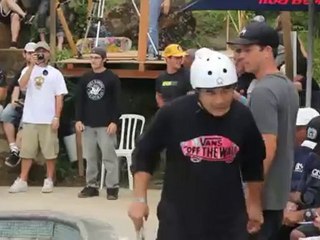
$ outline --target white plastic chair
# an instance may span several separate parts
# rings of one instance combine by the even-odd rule
[[[126,159],[128,172],[129,188],[131,190],[133,190],[133,177],[130,170],[130,167],[132,163],[132,153],[135,147],[135,142],[136,138],[142,134],[144,128],[145,122],[145,117],[141,115],[133,114],[124,114],[120,116],[121,124],[121,134],[120,141],[118,149],[116,149],[116,153],[118,157],[125,157]],[[100,189],[102,189],[104,185],[105,175],[105,167],[102,162],[101,172]],[[140,125],[140,129],[136,127]]]

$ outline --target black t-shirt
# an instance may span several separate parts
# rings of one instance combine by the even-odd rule
[[[76,97],[76,121],[82,121],[85,126],[96,127],[105,127],[111,123],[111,122],[118,123],[120,115],[120,98],[121,84],[119,78],[111,70],[106,70],[101,73],[95,73],[91,71],[83,76],[79,81],[78,86]]]
[[[250,73],[243,73],[242,75],[238,77],[238,81],[236,90],[242,95],[246,97],[247,95],[247,91],[249,87],[251,82],[255,79],[255,75]]]
[[[9,83],[7,92],[7,96],[6,103],[10,103],[11,101],[11,96],[15,87],[19,87],[19,80],[21,76],[22,71],[26,66],[25,64],[15,75],[12,81]],[[20,90],[19,99],[23,99],[25,98],[25,94],[21,91]]]
[[[177,72],[173,74],[169,74],[166,72],[161,73],[159,77],[156,80],[156,92],[161,93],[165,103],[167,103],[179,97],[187,94],[192,88],[190,82],[190,72],[188,69],[182,68],[177,71]]]
[[[133,154],[133,160],[132,171],[153,173],[156,165],[157,154],[163,149],[167,148],[167,158],[163,190],[160,204],[158,208],[159,230],[171,221],[172,223],[180,226],[182,230],[175,233],[176,239],[202,239],[206,240],[213,239],[245,239],[237,236],[238,231],[232,230],[246,231],[246,210],[241,178],[245,181],[261,181],[263,177],[263,160],[265,156],[265,146],[261,135],[248,108],[236,101],[233,102],[230,111],[222,117],[215,117],[204,110],[198,104],[197,95],[189,95],[180,98],[160,109],[152,123],[138,142]],[[171,235],[166,239],[173,239]]]

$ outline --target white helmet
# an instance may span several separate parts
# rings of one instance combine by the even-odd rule
[[[191,67],[191,71],[190,76],[191,84],[194,89],[201,88],[215,88],[227,86],[237,83],[237,79],[238,79],[235,66],[231,59],[225,55],[216,51],[211,50],[207,48],[200,48],[195,54],[195,59]]]

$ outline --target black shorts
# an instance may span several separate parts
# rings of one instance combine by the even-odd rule
[[[192,220],[193,216],[192,214],[184,219],[181,218],[173,205],[166,203],[163,200],[159,205],[157,210],[157,214],[159,221],[159,225],[157,235],[157,240],[248,240],[249,236],[246,226],[247,226],[247,218],[246,213],[241,214],[237,214],[229,219],[231,220],[225,223],[219,223],[210,225],[210,229],[202,226],[208,222],[205,220],[202,222],[197,223]]]
[[[297,230],[301,232],[307,237],[319,236],[320,234],[320,229],[316,227],[311,223],[309,224],[302,225],[296,228],[295,230]]]
[[[9,16],[3,16],[6,15],[2,13],[0,9],[0,22],[4,23],[5,24],[10,24],[11,22],[11,16],[13,13],[12,12],[7,15]]]

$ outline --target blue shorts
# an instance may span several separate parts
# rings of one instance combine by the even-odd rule
[[[0,119],[1,122],[6,123],[11,123],[17,127],[21,124],[20,123],[22,117],[22,113],[16,110],[14,106],[10,103],[4,108],[4,109],[1,114]]]

